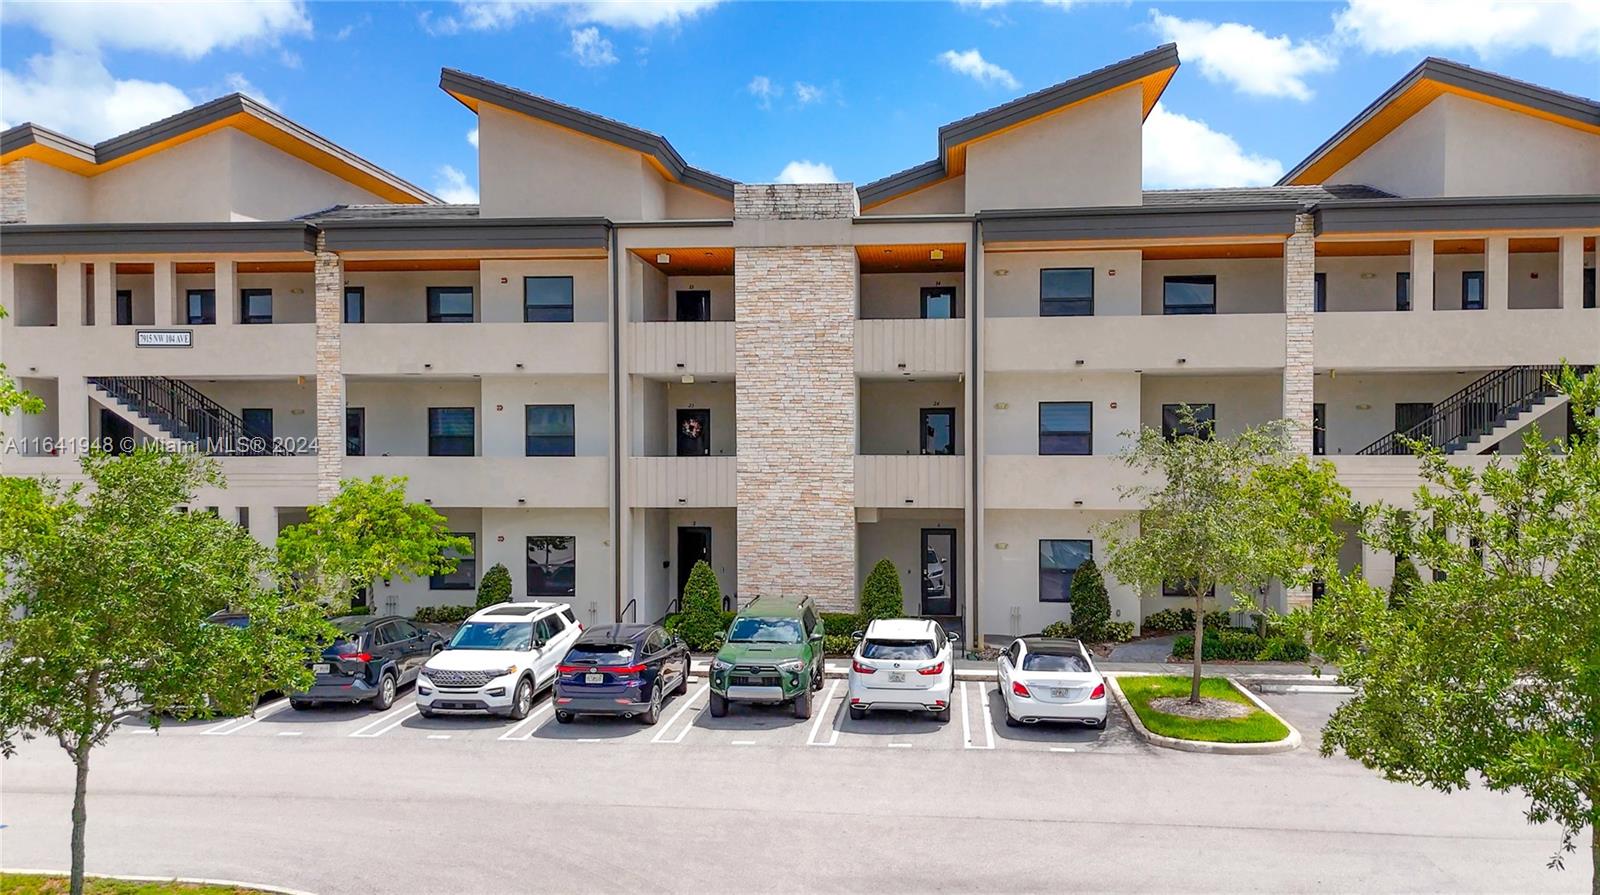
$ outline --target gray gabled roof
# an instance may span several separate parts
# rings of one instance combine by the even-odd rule
[[[1348,199],[1373,199],[1394,198],[1393,194],[1363,184],[1331,184],[1321,185],[1145,190],[1143,194],[1143,206],[1188,206],[1225,207],[1233,205],[1286,201],[1297,202],[1305,206],[1329,200]]]
[[[479,217],[479,204],[406,205],[394,204],[340,204],[299,217],[299,219],[316,224],[327,222],[357,222],[399,220],[455,220]]]
[[[38,144],[64,153],[91,163],[96,162],[95,151],[93,146],[30,122],[25,122],[0,133],[0,155],[4,155],[31,145]]]
[[[677,181],[705,192],[731,200],[735,182],[727,178],[690,166],[669,142],[661,135],[456,69],[441,69],[440,87],[458,99],[467,98],[485,102],[639,152],[652,158]]]

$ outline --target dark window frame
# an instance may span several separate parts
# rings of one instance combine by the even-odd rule
[[[1326,419],[1327,405],[1322,402],[1313,403],[1312,452],[1313,456],[1326,456],[1326,433],[1327,423]]]
[[[452,532],[452,536],[465,538],[470,542],[469,553],[464,555],[457,555],[457,567],[449,574],[432,574],[429,578],[429,590],[475,590],[477,586],[476,565],[476,532]]]
[[[343,289],[342,322],[346,324],[359,324],[365,322],[365,286],[347,286]],[[351,301],[354,297],[357,312],[352,320],[351,307]]]
[[[1044,317],[1069,316],[1095,316],[1095,267],[1061,267],[1059,268],[1042,268],[1039,273],[1039,316]],[[1047,295],[1046,284],[1047,274],[1064,274],[1087,275],[1088,295]]]
[[[1161,426],[1163,438],[1170,441],[1182,436],[1199,437],[1203,440],[1212,440],[1216,434],[1216,405],[1212,403],[1195,403],[1179,402],[1163,404],[1161,408]],[[1190,432],[1180,431],[1181,418],[1178,410],[1187,405],[1194,413],[1196,424],[1210,422],[1209,429]],[[1209,416],[1202,416],[1200,410],[1206,410]]]
[[[1409,271],[1401,271],[1396,273],[1396,282],[1395,305],[1397,311],[1407,312],[1413,310],[1414,304],[1411,287],[1411,275]]]
[[[577,553],[576,544],[577,539],[575,535],[527,535],[525,539],[525,587],[526,595],[532,597],[573,597],[576,592]],[[536,576],[533,572],[533,566],[545,566],[547,563],[536,563],[530,555],[531,543],[536,540],[547,541],[566,541],[558,550],[570,551],[573,571],[573,586],[571,590],[564,588],[536,587],[536,578],[542,583],[545,579],[543,572]]]
[[[1461,272],[1461,310],[1485,310],[1487,304],[1485,271],[1479,270],[1473,271],[1469,270]],[[1477,299],[1475,305],[1469,303],[1469,283],[1477,282]]]
[[[448,407],[427,407],[427,422],[428,456],[476,456],[476,407],[450,406]],[[463,411],[467,413],[472,422],[472,432],[466,435],[440,435],[435,433],[441,412],[458,412]],[[439,449],[445,446],[443,439],[450,439],[449,444],[458,444],[465,438],[467,449],[463,452],[458,450],[446,451]]]
[[[523,276],[523,300],[524,322],[533,323],[569,323],[575,321],[575,285],[573,276]],[[529,288],[534,282],[546,282],[565,281],[567,288],[567,300],[565,304],[534,304],[529,301]]]
[[[525,457],[568,457],[575,456],[576,417],[575,404],[526,404],[524,413]],[[562,409],[566,411],[569,427],[566,433],[543,433],[535,434],[531,432],[531,417],[535,410]],[[549,446],[554,449],[535,450],[536,444]]]
[[[1328,284],[1326,272],[1314,272],[1314,312],[1322,313],[1327,311]]]
[[[240,324],[260,325],[271,324],[273,320],[273,296],[271,288],[246,288],[240,290],[240,313],[239,320]],[[251,299],[265,298],[267,303],[267,309],[265,314],[251,314]]]
[[[274,427],[273,408],[242,408],[239,413],[245,436],[254,439],[262,439],[269,443],[273,440]],[[258,423],[253,425],[249,422],[252,416],[257,417]],[[264,414],[264,427],[259,423]]]
[[[345,413],[345,456],[365,456],[365,442],[366,432],[365,407],[347,407]],[[352,419],[356,423],[352,427]]]
[[[1093,456],[1093,433],[1094,407],[1092,401],[1053,401],[1039,402],[1037,411],[1038,451],[1040,456]],[[1082,430],[1047,430],[1045,424],[1046,408],[1055,406],[1081,406],[1087,409],[1087,427]],[[1046,450],[1046,439],[1054,438],[1083,438],[1085,450]]]
[[[1171,275],[1163,277],[1163,288],[1162,297],[1163,315],[1177,316],[1198,315],[1213,315],[1217,313],[1218,284],[1216,274],[1190,274],[1188,275]],[[1211,299],[1209,305],[1171,305],[1167,288],[1172,285],[1203,285],[1211,287]]]
[[[1093,540],[1088,538],[1039,538],[1038,543],[1038,603],[1070,603],[1070,590],[1072,580],[1083,561],[1093,560]],[[1047,569],[1044,564],[1045,552],[1045,545],[1059,542],[1084,545],[1087,547],[1078,567],[1066,572],[1066,577],[1059,597],[1047,597],[1045,583],[1045,574],[1060,571],[1056,569]]]
[[[922,286],[919,292],[919,309],[920,319],[958,319],[957,306],[958,296],[956,286]],[[929,314],[929,299],[948,295],[950,313],[946,316],[935,316]]]
[[[712,292],[708,289],[683,289],[674,291],[674,305],[673,309],[675,322],[710,322],[712,318]],[[686,315],[685,310],[695,311]],[[525,304],[525,319],[528,309]]]
[[[476,291],[470,286],[452,285],[454,286],[426,286],[426,316],[427,322],[444,324],[459,323],[472,323],[476,321]],[[459,294],[464,292],[471,298],[472,312],[465,315],[458,313],[445,313],[441,308],[441,298],[447,294]]]
[[[185,291],[185,319],[187,325],[216,325],[216,301],[214,289],[190,289]],[[196,313],[194,302],[197,297],[199,301],[199,314]]]
[[[956,456],[957,422],[955,407],[932,407],[930,408],[919,408],[919,435],[918,446],[920,454],[935,456]],[[948,416],[950,421],[948,450],[944,451],[931,452],[926,450],[928,437],[928,427],[927,422],[930,416]]]
[[[1597,308],[1596,287],[1596,268],[1591,267],[1583,269],[1582,297],[1581,306],[1585,309],[1593,309]]]
[[[114,324],[120,326],[133,326],[133,291],[129,289],[117,289],[114,295]]]

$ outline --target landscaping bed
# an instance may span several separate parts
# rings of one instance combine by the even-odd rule
[[[225,885],[213,885],[166,880],[162,881],[118,879],[99,877],[86,877],[84,888],[86,895],[167,895],[171,893],[197,893],[201,895],[260,895],[262,890]],[[65,876],[0,873],[0,892],[4,895],[65,895],[69,890],[69,878]]]
[[[1203,678],[1201,684],[1202,706],[1197,708],[1186,705],[1191,685],[1191,678],[1175,676],[1120,676],[1117,681],[1128,702],[1151,733],[1182,740],[1222,743],[1274,743],[1290,736],[1290,728],[1261,708],[1225,678]]]

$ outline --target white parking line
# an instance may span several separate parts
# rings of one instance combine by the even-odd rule
[[[675,738],[668,739],[667,735],[680,718],[695,705],[699,698],[709,690],[709,683],[695,691],[686,698],[683,705],[677,709],[651,740],[652,743],[665,743],[674,744],[681,743],[692,725],[692,721],[684,726]]]
[[[908,743],[892,743],[894,742],[886,744],[888,748],[912,748],[914,744]]]
[[[288,699],[284,698],[266,705],[258,707],[255,715],[229,721],[208,730],[202,731],[201,735],[225,736],[233,734],[279,712],[288,707]]]
[[[451,738],[451,735],[447,734],[430,734],[427,738],[431,740],[447,740]]]
[[[1050,747],[1050,752],[1069,753],[1075,753],[1077,749],[1070,747]]]
[[[736,746],[751,746],[756,745],[756,741],[752,740],[734,740],[729,744]]]
[[[298,737],[302,735],[302,732],[298,731],[283,731],[277,733],[277,736],[284,737]]]
[[[979,692],[986,737],[986,744],[983,748],[991,750],[995,748],[995,731],[989,701],[987,682],[974,682]]]
[[[973,741],[968,709],[970,698],[970,688],[974,682],[961,682],[962,712],[962,720],[964,749],[994,749],[994,734],[983,681],[977,683],[980,707],[984,720],[987,741],[987,745],[979,745]]]
[[[830,685],[822,700],[807,740],[807,746],[834,746],[839,738],[839,730],[837,726],[832,727],[829,739],[825,742],[818,742],[816,738],[824,720],[830,717],[828,707],[840,684],[840,680],[834,680]]]
[[[535,724],[543,713],[553,708],[553,696],[539,707],[533,710],[525,719],[506,731],[496,739],[506,741],[526,741],[530,739],[535,731],[536,727],[530,726]],[[526,733],[518,733],[525,727],[529,727]]]
[[[409,719],[417,715],[419,710],[415,705],[406,710],[402,710],[397,718],[382,717],[347,736],[355,738],[374,738],[380,736]]]

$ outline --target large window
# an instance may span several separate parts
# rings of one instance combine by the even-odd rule
[[[473,289],[468,286],[435,286],[427,288],[427,320],[431,323],[471,323],[475,320]]]
[[[119,326],[128,326],[133,324],[133,295],[131,290],[115,290],[115,324]]]
[[[364,323],[364,306],[365,292],[364,287],[354,286],[347,286],[344,291],[343,306],[343,323],[349,324]]]
[[[1163,313],[1169,315],[1216,314],[1216,277],[1212,275],[1165,276],[1163,284]]]
[[[474,456],[475,409],[471,407],[428,408],[428,456]]]
[[[1092,455],[1092,402],[1040,402],[1039,407],[1039,455]]]
[[[216,323],[215,296],[214,290],[206,289],[192,289],[187,291],[186,296],[185,318],[188,325],[207,325]]]
[[[1405,271],[1396,273],[1396,290],[1395,297],[1396,311],[1412,311],[1411,278],[1410,272]]]
[[[430,576],[429,585],[432,590],[472,590],[477,586],[475,552],[475,534],[468,532],[452,532],[454,536],[467,539],[469,543],[468,549],[464,554],[448,549],[444,555],[457,558],[457,564],[454,570],[447,574],[435,574]]]
[[[1327,312],[1327,273],[1318,271],[1314,276],[1314,312]]]
[[[570,322],[574,321],[573,306],[573,277],[530,276],[524,278],[524,322]]]
[[[1085,539],[1040,539],[1039,544],[1039,602],[1068,602],[1073,575],[1085,560],[1092,557],[1092,541]]]
[[[268,289],[244,289],[240,291],[241,301],[241,322],[247,324],[271,324],[273,317],[273,310],[272,291]]]
[[[269,445],[273,438],[273,410],[269,408],[245,408],[240,411],[245,437],[261,440]]]
[[[1483,271],[1463,271],[1461,282],[1461,307],[1465,310],[1481,310],[1485,308],[1485,283]]]
[[[1094,268],[1055,268],[1040,270],[1040,316],[1092,316],[1094,312]]]
[[[363,407],[347,407],[345,417],[346,456],[365,456],[365,412]]]
[[[527,596],[573,596],[575,592],[576,569],[575,538],[571,536],[527,536],[526,550]]]
[[[526,456],[575,456],[575,405],[550,405],[525,405],[525,426]]]
[[[1162,404],[1162,436],[1170,441],[1185,436],[1195,437],[1208,441],[1215,435],[1215,404]],[[1191,418],[1186,418],[1184,410],[1186,406]]]

